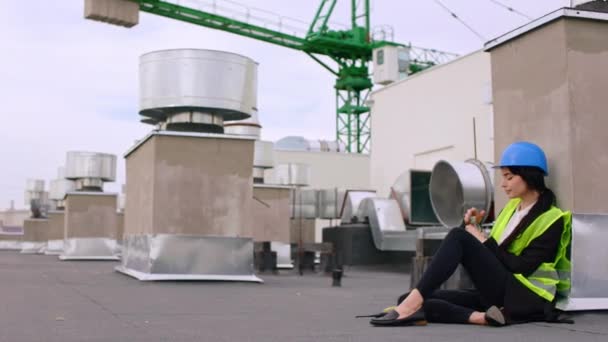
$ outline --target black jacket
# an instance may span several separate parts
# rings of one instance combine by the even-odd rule
[[[564,226],[563,219],[559,219],[544,233],[535,239],[517,256],[507,251],[509,246],[541,213],[530,212],[500,246],[491,236],[483,244],[492,251],[507,269],[514,274],[520,273],[527,277],[533,273],[543,262],[553,262],[558,250]],[[504,304],[504,312],[512,322],[539,320],[549,319],[548,315],[552,315],[554,304],[549,302],[537,295],[522,284],[515,277],[511,277],[506,285]]]

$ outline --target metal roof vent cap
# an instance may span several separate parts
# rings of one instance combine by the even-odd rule
[[[257,63],[248,57],[228,52],[198,49],[174,49],[146,53],[140,57],[139,76],[140,117],[142,122],[157,125],[159,129],[166,130],[192,132],[224,133],[224,121],[241,120],[251,117],[257,109]]]
[[[256,140],[254,144],[253,177],[254,183],[264,183],[264,172],[266,169],[270,169],[274,167],[274,143],[267,141]]]
[[[61,209],[65,208],[65,196],[67,192],[75,191],[76,187],[75,182],[71,180],[65,179],[65,167],[58,167],[57,179],[50,180],[49,185],[49,199],[53,202],[56,209]]]
[[[244,120],[232,121],[224,123],[224,133],[229,134],[254,137],[259,140],[261,137],[261,129],[262,127],[260,123],[258,113],[257,111],[253,111],[252,116]]]
[[[30,207],[31,213],[32,213],[31,218],[38,218],[45,217],[48,209],[48,192],[45,191],[45,181],[38,179],[26,179],[26,185],[24,195],[24,204]]]
[[[75,181],[75,187],[76,191],[84,191],[103,192],[103,182],[113,182],[116,178],[116,155],[95,152],[73,151],[67,152],[66,163],[66,173],[64,178]]]

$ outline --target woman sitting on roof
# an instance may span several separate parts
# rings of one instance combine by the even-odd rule
[[[571,214],[555,207],[555,197],[552,191],[545,186],[544,178],[548,173],[546,158],[541,148],[529,142],[518,142],[507,147],[502,156],[499,167],[502,174],[502,188],[510,199],[496,220],[488,238],[473,223],[480,222],[484,213],[472,208],[465,213],[463,226],[451,230],[434,256],[431,263],[418,284],[411,292],[401,297],[398,306],[384,314],[377,315],[370,323],[379,326],[410,325],[425,325],[427,321],[445,323],[466,323],[482,325],[504,325],[510,323],[553,319],[556,297],[564,294],[570,287],[569,278],[570,263],[567,256],[570,239],[570,228]],[[463,264],[475,286],[475,290],[437,290],[454,272],[459,264]]]

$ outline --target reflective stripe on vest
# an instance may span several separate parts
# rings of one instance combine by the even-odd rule
[[[568,246],[570,242],[571,216],[570,212],[563,212],[555,207],[553,207],[539,216],[520,234],[511,243],[508,247],[508,251],[515,255],[520,255],[527,246],[535,239],[545,233],[548,228],[559,219],[563,217],[564,223],[564,228],[554,262],[541,264],[536,271],[527,277],[520,274],[514,274],[515,278],[532,291],[541,297],[549,301],[553,301],[555,294],[566,295],[570,288],[570,263],[566,254]],[[520,199],[514,199],[509,201],[496,220],[495,224],[490,234],[495,241],[499,241],[511,217],[520,203]]]

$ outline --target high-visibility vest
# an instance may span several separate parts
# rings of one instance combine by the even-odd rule
[[[554,300],[556,293],[562,296],[567,296],[570,288],[570,262],[567,254],[569,245],[571,240],[571,213],[568,211],[563,211],[553,205],[550,209],[539,216],[508,246],[508,251],[515,255],[520,255],[533,240],[545,233],[548,228],[559,219],[563,217],[564,227],[557,253],[553,262],[542,263],[535,272],[526,277],[521,274],[514,274],[515,278],[525,286],[536,294],[550,302]],[[519,199],[512,199],[506,205],[496,220],[492,229],[490,235],[494,240],[499,241],[510,219],[519,205],[521,200]]]

